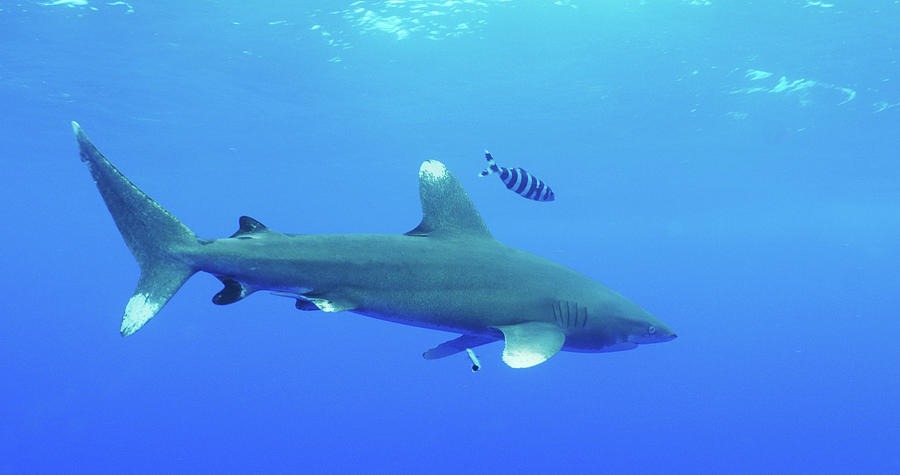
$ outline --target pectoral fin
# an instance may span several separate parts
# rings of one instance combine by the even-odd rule
[[[495,341],[497,339],[474,335],[463,335],[455,339],[443,343],[425,352],[422,356],[428,360],[432,360],[442,358],[482,345]]]
[[[565,341],[565,335],[557,325],[543,322],[527,322],[513,325],[496,326],[505,336],[505,346],[502,357],[503,361],[512,368],[527,368],[542,363],[560,351]]]

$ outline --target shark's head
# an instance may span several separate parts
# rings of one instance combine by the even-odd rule
[[[673,329],[645,310],[638,307],[639,311],[634,312],[623,318],[619,318],[620,324],[620,328],[626,341],[639,344],[659,343],[669,341],[677,337]]]
[[[585,342],[591,349],[587,351],[618,351],[632,349],[640,344],[659,343],[672,340],[677,336],[673,329],[644,309],[623,297],[617,295],[612,299],[604,299],[604,305],[595,308],[602,317],[595,321],[589,323],[587,330],[589,342]]]

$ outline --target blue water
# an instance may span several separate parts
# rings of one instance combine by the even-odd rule
[[[3,218],[0,338],[0,473],[887,473],[900,471],[900,249],[900,28],[898,1],[497,1],[176,2],[168,0],[46,5],[30,0],[0,2],[0,124]],[[208,302],[222,286],[213,277],[198,274],[143,330],[123,340],[117,332],[139,272],[77,155],[69,121],[76,120],[118,168],[204,238],[231,235],[243,213],[278,231],[299,233],[406,232],[420,221],[416,171],[424,159],[441,159],[461,180],[496,238],[586,273],[650,310],[680,334],[676,341],[608,354],[561,353],[535,368],[514,371],[501,362],[502,342],[479,348],[483,371],[472,373],[465,355],[427,362],[420,353],[454,335],[377,321],[349,313],[297,312],[291,300],[261,294],[222,308]],[[509,193],[496,178],[479,179],[487,147],[502,165],[526,168],[553,186],[558,200],[540,204]]]

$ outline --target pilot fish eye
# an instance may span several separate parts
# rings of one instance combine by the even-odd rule
[[[650,326],[648,329],[649,334],[655,334],[656,330],[655,326]]]

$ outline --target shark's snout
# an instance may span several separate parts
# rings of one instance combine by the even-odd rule
[[[631,332],[628,337],[628,341],[640,344],[645,344],[666,342],[674,339],[678,336],[673,329],[652,315],[646,313],[637,325],[633,326]]]
[[[652,330],[646,343],[657,343],[670,341],[678,337],[674,330],[667,325],[657,320],[651,328]]]
[[[656,335],[659,342],[663,342],[672,340],[678,337],[673,329],[667,325],[661,322],[656,325]]]
[[[657,342],[663,342],[670,341],[676,338],[677,338],[677,334],[673,332],[669,332],[671,333],[666,333],[660,336]]]

